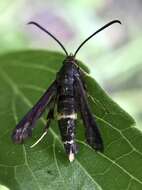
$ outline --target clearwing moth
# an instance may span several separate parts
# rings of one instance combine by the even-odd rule
[[[65,150],[70,162],[73,161],[77,152],[77,148],[75,140],[75,130],[77,115],[77,113],[80,113],[85,127],[85,134],[87,143],[95,150],[103,152],[104,148],[103,141],[97,124],[95,120],[94,116],[91,112],[88,104],[87,95],[87,91],[85,85],[85,79],[84,81],[85,72],[79,67],[78,62],[75,58],[77,53],[80,49],[88,40],[101,31],[111,25],[115,23],[122,23],[118,20],[113,20],[102,27],[91,35],[85,40],[81,44],[77,49],[74,54],[68,54],[65,48],[59,40],[48,31],[41,26],[37,23],[32,21],[27,24],[32,24],[39,28],[45,32],[53,38],[61,47],[65,51],[66,57],[61,68],[57,74],[55,79],[46,91],[38,101],[21,120],[17,125],[14,130],[12,134],[12,140],[16,143],[23,143],[26,138],[31,137],[32,131],[35,126],[36,121],[40,118],[47,107],[50,109],[47,116],[47,121],[43,135],[39,139],[34,145],[36,144],[46,135],[52,119],[54,119],[54,113],[55,103],[57,106],[57,118],[61,135]]]

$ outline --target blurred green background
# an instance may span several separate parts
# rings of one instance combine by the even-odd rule
[[[142,1],[140,0],[131,1],[125,0],[74,0],[70,1],[64,0],[54,0],[50,1],[40,0],[12,0],[14,1],[6,0],[0,0],[0,53],[2,54],[9,51],[13,51],[23,49],[46,49],[62,51],[53,39],[38,29],[33,26],[26,25],[27,22],[32,21],[36,21],[46,28],[58,38],[65,46],[68,52],[74,52],[81,42],[87,37],[99,28],[108,22],[114,19],[119,19],[123,24],[121,25],[115,24],[105,30],[97,35],[86,44],[77,55],[77,59],[81,60],[91,69],[91,74],[101,85],[117,103],[134,117],[137,123],[137,127],[142,130],[142,82],[141,84],[142,76],[142,55],[141,51],[142,45],[142,34],[141,29],[142,21]]]

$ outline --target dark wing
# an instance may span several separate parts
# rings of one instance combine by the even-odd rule
[[[84,85],[80,78],[75,76],[75,90],[77,94],[79,103],[79,108],[84,124],[86,128],[86,136],[87,142],[90,146],[96,150],[103,151],[104,147],[103,148],[103,143],[100,132],[97,125],[94,117],[91,112],[89,108],[88,103],[86,96],[86,91],[85,93]]]
[[[43,95],[38,101],[31,109],[23,118],[17,125],[14,130],[12,134],[12,140],[16,143],[22,143],[24,139],[25,139],[30,136],[31,136],[32,132],[32,128],[34,128],[36,120],[39,119],[42,114],[47,106],[54,98],[56,94],[56,81],[54,81]]]

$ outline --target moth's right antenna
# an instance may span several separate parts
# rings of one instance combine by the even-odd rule
[[[106,28],[115,23],[117,23],[121,24],[122,23],[118,20],[114,20],[110,22],[105,25],[99,29],[91,35],[81,43],[77,49],[74,54],[74,58],[75,57],[77,53],[83,45],[95,35]]]
[[[68,56],[68,54],[65,48],[62,44],[57,38],[44,28],[37,23],[33,21],[31,21],[28,23],[26,24],[32,24],[36,26],[49,35],[57,42],[64,51],[67,56]]]

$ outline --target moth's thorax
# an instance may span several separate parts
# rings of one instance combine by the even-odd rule
[[[68,56],[64,61],[63,65],[58,73],[57,78],[58,82],[64,84],[64,82],[70,81],[69,82],[69,83],[74,80],[74,76],[78,71],[77,62],[74,58],[73,56]]]

